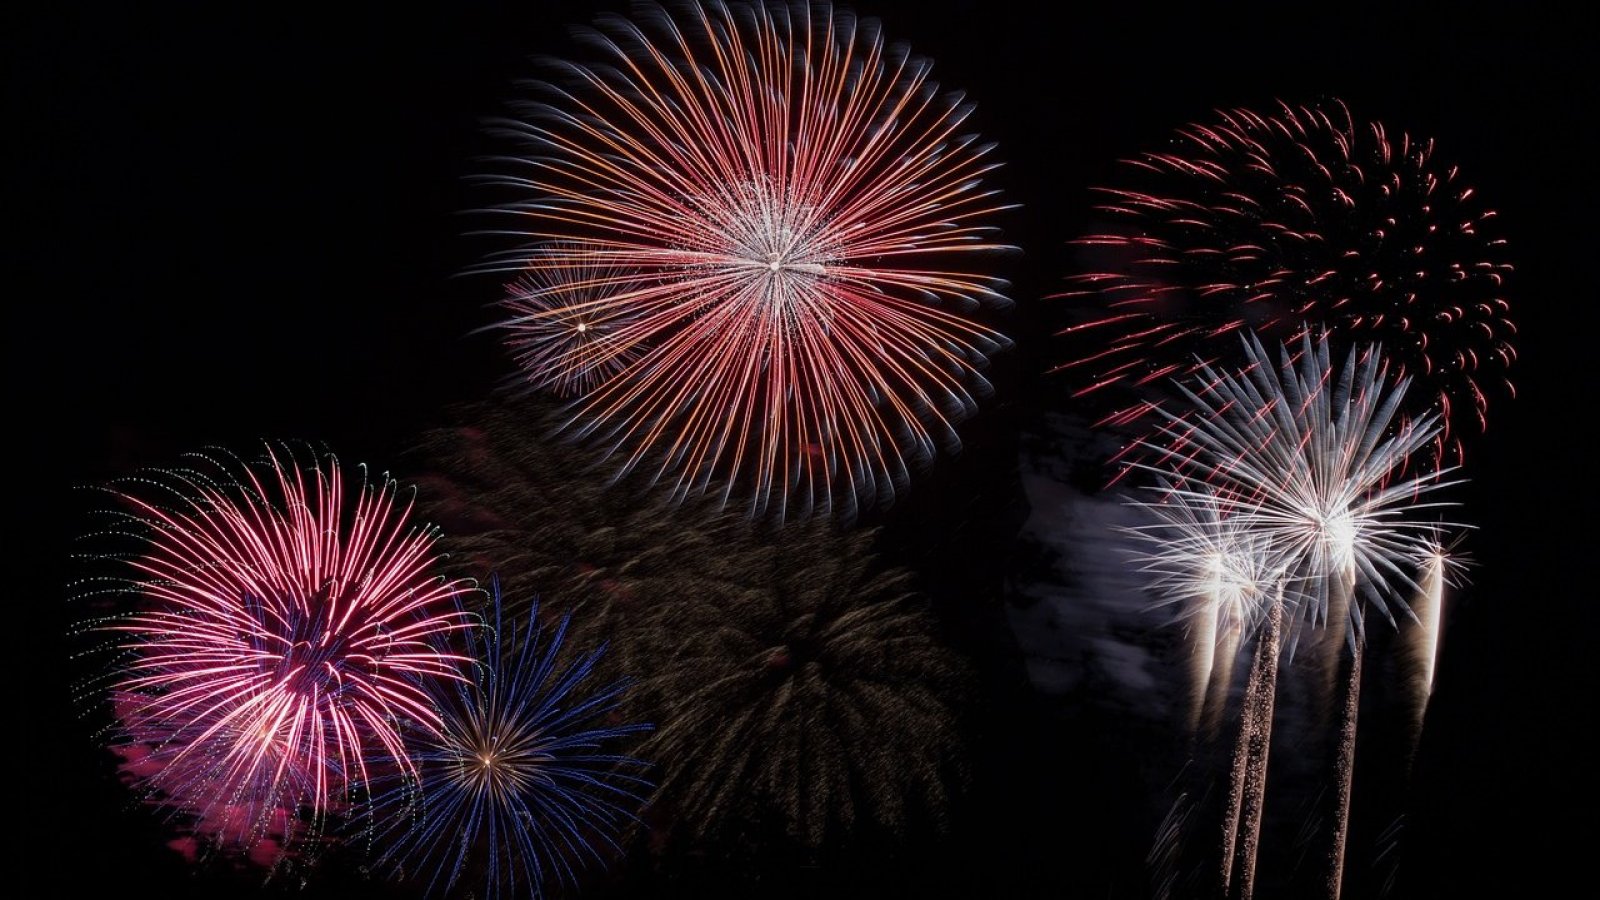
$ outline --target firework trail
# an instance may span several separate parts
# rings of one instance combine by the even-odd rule
[[[812,849],[865,828],[893,835],[915,821],[939,820],[950,797],[947,784],[962,766],[956,707],[966,667],[935,637],[932,620],[907,591],[907,573],[880,569],[867,551],[871,535],[836,535],[821,524],[783,529],[783,541],[763,546],[760,560],[737,573],[746,588],[741,596],[691,595],[652,605],[649,619],[623,636],[644,644],[641,687],[659,716],[659,728],[641,752],[662,766],[661,801],[674,811],[674,821],[696,845],[751,827],[781,827],[796,844]]]
[[[1203,717],[1199,704],[1211,701],[1210,715],[1214,721],[1226,703],[1233,658],[1246,631],[1253,635],[1254,647],[1223,815],[1221,877],[1224,894],[1229,890],[1237,856],[1242,880],[1241,897],[1250,895],[1270,744],[1283,611],[1283,580],[1270,544],[1252,529],[1250,521],[1229,515],[1227,500],[1198,487],[1181,491],[1165,481],[1157,486],[1163,501],[1139,504],[1154,513],[1158,523],[1131,530],[1155,548],[1141,554],[1145,571],[1153,575],[1151,584],[1172,602],[1189,601],[1191,613],[1202,623],[1196,631],[1195,707],[1191,710],[1192,723]],[[1216,652],[1226,653],[1224,670],[1218,672],[1211,664]]]
[[[521,622],[502,618],[498,585],[494,586],[490,626],[479,630],[481,662],[470,683],[436,683],[432,694],[444,720],[439,731],[415,745],[412,756],[421,786],[403,783],[379,802],[396,805],[400,814],[380,826],[393,841],[382,860],[400,873],[426,876],[428,895],[445,895],[462,886],[491,899],[542,895],[549,882],[572,887],[581,864],[603,861],[605,850],[617,851],[616,834],[631,820],[649,786],[639,775],[645,763],[605,748],[650,729],[644,724],[613,724],[626,683],[591,684],[604,647],[585,652],[564,650],[571,616],[562,616],[553,627],[540,627],[536,604]]]
[[[528,386],[562,397],[576,397],[589,393],[625,369],[641,352],[631,341],[638,318],[636,311],[613,298],[627,298],[635,288],[626,271],[592,259],[586,262],[582,249],[562,248],[552,252],[562,257],[560,262],[545,264],[544,253],[534,253],[525,272],[509,285],[501,305],[508,317],[498,326]]]
[[[1417,619],[1415,634],[1416,657],[1420,664],[1418,694],[1425,698],[1432,693],[1438,648],[1445,583],[1445,566],[1447,561],[1442,555],[1431,556],[1425,561],[1417,598],[1411,605]]]
[[[725,504],[737,495],[755,514],[802,515],[818,507],[848,516],[861,504],[885,501],[940,444],[956,445],[954,426],[989,388],[979,371],[1006,340],[970,316],[979,306],[1004,304],[999,281],[982,272],[1000,202],[981,183],[993,167],[988,147],[961,133],[971,108],[929,81],[930,64],[884,44],[875,25],[819,4],[702,2],[675,16],[656,9],[637,23],[611,18],[587,36],[604,64],[565,66],[569,87],[546,85],[549,97],[500,129],[521,151],[492,182],[522,197],[502,208],[525,245],[491,258],[486,270],[545,278],[593,264],[625,269],[630,289],[604,292],[571,308],[620,321],[616,340],[641,354],[576,404],[571,428],[616,453],[624,471],[640,468],[671,482],[676,495],[717,491]]]
[[[1179,894],[1179,860],[1181,855],[1182,837],[1191,811],[1192,801],[1187,793],[1182,793],[1176,799],[1159,826],[1156,837],[1145,863],[1156,876],[1152,887],[1154,900],[1170,900]]]
[[[1434,685],[1447,589],[1458,584],[1468,561],[1464,558],[1453,554],[1446,546],[1438,545],[1421,562],[1419,588],[1411,604],[1414,623],[1406,632],[1405,661],[1410,690],[1411,716],[1409,742],[1411,753],[1416,751]]]
[[[1253,895],[1273,722],[1284,602],[1283,586],[1281,581],[1273,593],[1257,645],[1246,690],[1240,736],[1236,748],[1230,781],[1229,816],[1225,826],[1223,889],[1227,892],[1232,881],[1233,867],[1238,868],[1238,896],[1247,900]]]
[[[1346,688],[1339,718],[1339,733],[1335,764],[1335,793],[1334,832],[1329,853],[1329,873],[1326,887],[1328,896],[1334,900],[1338,900],[1342,887],[1352,793],[1361,680],[1364,654],[1359,639],[1353,646],[1348,662]]]
[[[1409,380],[1392,377],[1374,348],[1352,349],[1341,367],[1333,364],[1327,338],[1300,337],[1297,348],[1283,347],[1277,364],[1253,334],[1244,341],[1245,368],[1233,374],[1202,363],[1188,385],[1179,386],[1191,409],[1182,415],[1169,412],[1156,440],[1144,442],[1154,461],[1140,465],[1157,476],[1169,503],[1205,510],[1222,506],[1226,515],[1209,515],[1213,523],[1227,521],[1263,544],[1275,582],[1290,595],[1298,626],[1327,625],[1330,645],[1351,647],[1358,675],[1365,610],[1375,609],[1395,623],[1391,606],[1402,605],[1401,590],[1417,591],[1410,571],[1436,544],[1440,525],[1422,517],[1441,505],[1425,497],[1443,486],[1446,470],[1408,471],[1408,460],[1438,434],[1435,416],[1412,420],[1398,415]],[[1239,886],[1247,896],[1253,884],[1260,797],[1270,736],[1271,697],[1251,702],[1247,688],[1246,721],[1236,757],[1224,849],[1238,848]],[[1341,864],[1352,766],[1341,765],[1336,834]],[[1353,718],[1347,740],[1340,743],[1340,759],[1353,749]],[[1259,651],[1251,682],[1260,686],[1262,660]],[[1356,682],[1347,687],[1346,706],[1356,702]],[[1259,767],[1250,749],[1260,744]],[[1297,632],[1290,629],[1290,653]],[[1185,546],[1173,550],[1181,560]]]
[[[1217,727],[1232,684],[1234,663],[1241,649],[1242,623],[1224,613],[1220,603],[1197,614],[1191,637],[1193,658],[1188,729],[1191,734],[1211,736]]]
[[[115,635],[117,662],[109,687],[124,736],[139,756],[130,769],[153,800],[211,833],[197,835],[227,846],[251,848],[269,839],[287,846],[300,819],[308,815],[315,835],[330,811],[343,810],[369,786],[381,759],[408,770],[402,731],[438,729],[441,721],[422,686],[425,681],[458,679],[463,658],[437,648],[439,638],[471,626],[454,602],[472,585],[431,575],[435,535],[408,525],[410,509],[390,480],[350,489],[336,460],[303,469],[285,452],[269,448],[265,460],[256,464],[201,457],[194,467],[160,472],[111,491],[128,506],[115,531],[138,542],[127,581],[138,608],[92,626]]]
[[[1233,336],[1251,331],[1276,340],[1294,340],[1313,322],[1351,339],[1372,342],[1416,385],[1410,412],[1437,411],[1441,432],[1431,454],[1440,463],[1460,460],[1459,426],[1482,430],[1491,393],[1501,387],[1513,392],[1505,374],[1515,357],[1515,324],[1508,318],[1507,281],[1511,273],[1495,218],[1453,165],[1438,161],[1433,144],[1357,120],[1341,102],[1296,107],[1283,104],[1269,115],[1242,109],[1220,111],[1215,121],[1179,129],[1169,148],[1130,159],[1128,186],[1101,190],[1112,227],[1079,240],[1095,270],[1075,276],[1068,297],[1093,298],[1093,310],[1063,334],[1082,336],[1082,355],[1060,367],[1081,377],[1080,396],[1108,390],[1120,407],[1110,420],[1132,422],[1160,403],[1147,388],[1232,360]]]

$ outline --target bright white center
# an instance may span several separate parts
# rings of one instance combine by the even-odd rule
[[[813,297],[816,289],[813,279],[824,278],[837,253],[823,221],[819,218],[816,208],[801,198],[782,195],[766,182],[758,181],[740,184],[727,193],[709,199],[708,214],[716,218],[724,229],[727,266],[751,275],[749,298],[762,298],[776,306],[793,309],[805,299]]]
[[[1255,581],[1251,576],[1248,561],[1227,553],[1217,552],[1209,556],[1206,567],[1212,600],[1216,605],[1234,611],[1245,605],[1256,589]]]
[[[1323,518],[1322,525],[1323,536],[1333,560],[1342,566],[1353,558],[1358,530],[1354,517],[1346,510],[1341,510]]]

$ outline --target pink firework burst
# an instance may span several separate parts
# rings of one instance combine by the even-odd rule
[[[1075,337],[1075,358],[1059,367],[1080,377],[1079,396],[1117,387],[1113,421],[1132,422],[1154,406],[1149,388],[1196,374],[1204,365],[1230,364],[1243,332],[1291,342],[1318,328],[1376,344],[1415,385],[1413,415],[1437,413],[1444,427],[1432,455],[1438,464],[1459,460],[1461,421],[1483,429],[1491,393],[1497,386],[1512,391],[1506,372],[1516,356],[1506,288],[1511,271],[1494,217],[1453,165],[1439,161],[1432,141],[1419,141],[1355,119],[1341,102],[1301,107],[1282,105],[1271,115],[1240,109],[1222,111],[1214,122],[1181,128],[1166,148],[1127,160],[1127,185],[1100,190],[1111,227],[1078,240],[1091,270],[1072,277],[1077,288],[1062,296],[1085,299],[1081,321],[1063,333]]]
[[[971,108],[929,81],[930,63],[884,45],[875,25],[819,5],[705,3],[690,5],[679,19],[657,9],[634,22],[610,19],[589,36],[604,63],[567,66],[572,84],[503,129],[526,151],[515,174],[497,181],[527,198],[506,207],[529,246],[494,258],[488,269],[546,278],[599,262],[627,270],[633,289],[605,293],[586,304],[595,314],[628,316],[623,343],[642,352],[577,404],[572,428],[660,479],[670,478],[680,496],[721,482],[723,500],[743,493],[753,513],[804,514],[817,507],[849,514],[864,502],[886,502],[917,462],[956,442],[954,426],[989,388],[980,371],[1006,340],[971,316],[985,304],[1002,304],[1001,281],[968,268],[999,248],[989,222],[1003,207],[981,181],[993,168],[988,147],[961,132]]]
[[[256,850],[266,842],[286,847],[303,818],[317,831],[326,816],[360,797],[378,765],[410,767],[401,734],[407,727],[436,730],[440,723],[423,683],[456,678],[464,658],[440,649],[442,637],[471,624],[456,602],[472,585],[430,575],[434,534],[408,525],[409,503],[398,503],[393,481],[349,489],[335,460],[305,470],[288,454],[271,451],[261,465],[229,464],[207,459],[201,468],[172,471],[135,483],[164,489],[160,502],[120,489],[141,545],[130,561],[140,608],[102,626],[118,635],[119,665],[111,686],[126,770],[156,801],[190,822],[198,835],[223,846]]]
[[[501,306],[508,316],[499,327],[529,386],[566,398],[585,395],[617,375],[638,357],[638,312],[626,301],[637,288],[627,272],[594,259],[585,260],[582,248],[565,248],[549,251],[562,256],[559,261],[544,263],[544,252],[533,255],[524,274],[510,284]]]

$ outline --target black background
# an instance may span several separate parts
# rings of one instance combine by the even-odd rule
[[[526,2],[431,9],[167,5],[152,10],[74,5],[8,12],[5,237],[10,480],[8,684],[25,703],[8,721],[12,823],[24,835],[15,896],[231,896],[256,882],[190,873],[123,793],[70,702],[66,659],[68,541],[83,528],[79,487],[206,445],[242,446],[262,436],[323,440],[346,458],[386,466],[447,404],[489,392],[510,365],[489,338],[468,333],[489,320],[496,284],[455,275],[488,247],[462,238],[475,158],[496,149],[480,127],[536,68],[528,56],[572,51],[568,28],[620,3]],[[1006,324],[1019,346],[996,363],[999,396],[969,430],[969,454],[883,518],[906,561],[930,553],[899,520],[984,491],[984,470],[1009,485],[1011,435],[1041,411],[1066,405],[1062,386],[1038,374],[1053,361],[1047,300],[1071,265],[1065,242],[1088,224],[1089,186],[1112,178],[1114,163],[1217,107],[1342,97],[1358,114],[1437,141],[1500,213],[1519,270],[1513,309],[1521,330],[1517,401],[1496,403],[1490,431],[1471,452],[1466,516],[1473,523],[1474,582],[1453,619],[1418,771],[1403,896],[1546,895],[1587,880],[1595,767],[1580,738],[1595,728],[1591,653],[1597,620],[1590,572],[1596,211],[1590,30],[1522,3],[1484,11],[1323,4],[1290,17],[1279,5],[1168,9],[1133,3],[1069,6],[1044,16],[1031,4],[868,2],[858,10],[936,61],[936,77],[978,102],[975,125],[1008,164],[996,180],[1022,208],[1006,222],[1018,308]],[[1120,814],[1123,770],[1096,763],[1119,745],[1115,722],[1096,720],[1095,735],[1063,734],[992,715],[974,803],[952,846],[880,862],[856,859],[832,881],[892,895],[899,870],[919,889],[1007,896],[1143,897],[1146,832]],[[1000,572],[1017,510],[1001,502],[992,522],[962,520],[975,572]],[[994,710],[1028,710],[1025,688],[996,677]],[[781,874],[728,894],[779,893],[807,882]]]

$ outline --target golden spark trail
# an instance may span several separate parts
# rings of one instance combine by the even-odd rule
[[[1358,638],[1353,647],[1345,695],[1345,701],[1341,709],[1338,753],[1336,761],[1336,800],[1333,841],[1329,856],[1328,895],[1332,900],[1340,898],[1347,840],[1355,758],[1355,746],[1363,656],[1362,643]]]
[[[1283,608],[1283,588],[1281,583],[1275,593],[1250,675],[1245,702],[1249,728],[1241,734],[1240,749],[1244,757],[1243,783],[1240,794],[1242,808],[1237,826],[1242,835],[1238,845],[1239,898],[1246,900],[1252,896],[1262,820],[1273,719]]]

